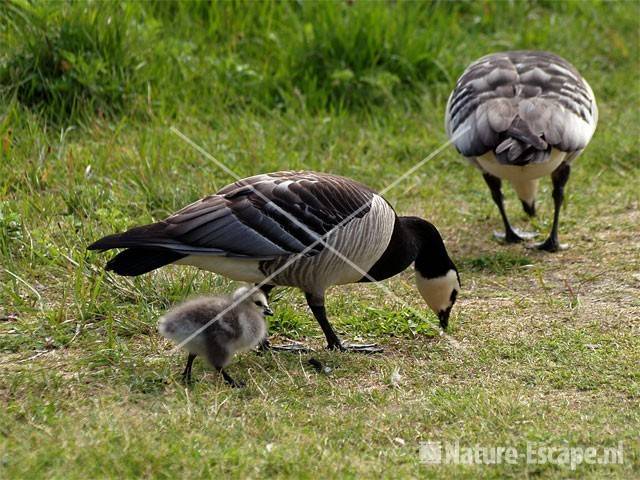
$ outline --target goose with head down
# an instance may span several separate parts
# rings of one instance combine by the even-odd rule
[[[122,275],[140,275],[169,264],[191,265],[237,280],[257,283],[267,292],[274,286],[294,286],[304,291],[308,304],[324,333],[330,349],[359,350],[358,346],[347,346],[342,343],[328,321],[325,308],[325,292],[330,286],[359,282],[380,281],[402,272],[411,264],[415,264],[417,289],[428,305],[437,315],[443,328],[447,326],[450,313],[460,288],[458,272],[448,254],[437,228],[427,221],[416,217],[399,217],[387,201],[370,188],[351,179],[331,174],[305,171],[282,171],[248,177],[225,187],[215,194],[202,198],[161,221],[104,237],[87,248],[94,250],[124,249],[108,262],[106,269]],[[363,346],[362,351],[371,351],[372,346]]]
[[[512,228],[505,212],[501,184],[503,178],[512,184],[527,214],[534,216],[538,178],[550,174],[553,182],[554,217],[551,232],[547,240],[537,245],[539,249],[554,252],[563,248],[558,239],[559,212],[564,198],[564,189],[569,177],[572,162],[588,144],[596,128],[598,113],[593,92],[586,81],[570,63],[555,54],[539,51],[510,51],[486,56],[471,64],[462,74],[448,100],[445,127],[457,150],[481,170],[504,223],[505,233],[495,235],[511,244],[532,237]]]

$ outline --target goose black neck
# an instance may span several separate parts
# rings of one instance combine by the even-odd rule
[[[392,236],[388,246],[384,253],[367,274],[375,280],[383,280],[404,271],[411,263],[415,261],[415,268],[423,277],[432,278],[444,275],[451,269],[456,269],[448,255],[441,236],[435,226],[423,219],[416,217],[396,217]],[[360,282],[367,282],[371,280],[365,277]]]
[[[434,225],[427,221],[417,217],[402,217],[406,229],[413,232],[413,237],[417,239],[418,247],[415,260],[415,269],[425,278],[436,278],[447,274],[449,270],[457,270],[449,256],[440,233]]]

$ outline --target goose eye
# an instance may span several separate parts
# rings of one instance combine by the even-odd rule
[[[259,301],[254,301],[254,304],[257,306],[261,307],[263,306],[261,302]]]

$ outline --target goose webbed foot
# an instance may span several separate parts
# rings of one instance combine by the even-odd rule
[[[502,232],[494,231],[494,237],[503,242],[509,244],[516,243],[520,243],[534,238],[539,234],[536,232],[528,232],[520,230],[516,228],[512,228]]]
[[[345,352],[372,353],[378,353],[384,350],[375,344],[348,344],[342,343],[330,324],[327,318],[323,295],[314,295],[306,292],[307,302],[311,310],[322,329],[327,341],[327,349]]]
[[[368,344],[354,344],[338,342],[337,343],[333,342],[335,343],[328,344],[327,349],[336,351],[347,352],[351,352],[368,354],[381,353],[385,350],[374,343]]]
[[[310,348],[300,343],[293,342],[288,344],[279,345],[275,345],[271,343],[267,338],[259,344],[258,349],[258,353],[263,353],[267,351],[285,352],[294,353],[307,353],[313,351]]]
[[[538,243],[528,246],[528,248],[536,249],[553,253],[565,250],[569,248],[569,245],[560,243],[557,238],[550,237],[543,242]]]
[[[368,354],[382,353],[385,350],[374,343],[370,344],[343,344],[343,346],[348,352],[352,352]]]
[[[299,343],[288,343],[290,344],[277,345],[273,345],[269,348],[274,351],[294,353],[307,353],[313,350],[308,347]]]

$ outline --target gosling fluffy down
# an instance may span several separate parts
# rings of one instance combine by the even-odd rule
[[[221,373],[228,384],[235,387],[242,386],[239,382],[234,381],[223,369],[228,365],[235,353],[248,350],[259,344],[267,336],[267,329],[264,317],[272,314],[264,293],[254,287],[241,287],[231,296],[212,296],[196,298],[185,302],[168,311],[159,321],[158,330],[161,335],[179,345],[189,352],[186,368],[183,373],[183,379],[191,382],[191,369],[193,361],[197,355],[203,356],[209,364]]]

